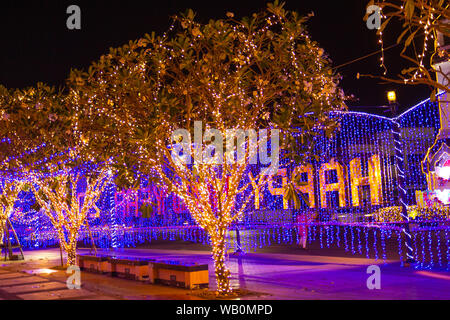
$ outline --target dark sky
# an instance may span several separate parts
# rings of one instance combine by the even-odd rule
[[[154,0],[139,1],[131,0],[115,1],[93,0],[89,1],[39,0],[32,1],[10,0],[0,0],[0,84],[13,88],[31,86],[39,81],[58,86],[63,84],[71,68],[87,68],[90,62],[96,60],[111,47],[116,47],[152,31],[163,33],[169,26],[170,16],[191,7],[205,23],[210,18],[223,18],[228,11],[234,12],[237,18],[248,15],[265,7],[267,1],[259,0],[196,1]],[[286,0],[286,7],[304,14],[314,11],[315,15],[309,22],[309,30],[312,38],[320,43],[337,66],[380,49],[378,45],[375,31],[367,28],[363,18],[368,0],[343,0],[339,1],[319,0]],[[337,69],[343,76],[342,86],[347,94],[354,94],[359,101],[349,102],[352,110],[382,113],[381,109],[373,107],[386,104],[386,91],[396,88],[399,103],[405,109],[428,97],[430,91],[425,87],[411,87],[383,84],[379,80],[367,79],[356,79],[356,73],[381,74],[382,70],[379,66],[380,55],[378,54],[359,62]],[[82,15],[82,30],[68,30],[66,26],[66,8],[72,4],[80,5]],[[386,51],[386,63],[394,75],[399,73],[402,62],[399,58],[399,48]],[[396,42],[396,34],[394,29],[391,33],[387,32],[386,47]]]

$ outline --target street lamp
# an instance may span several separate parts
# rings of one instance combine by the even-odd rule
[[[396,117],[397,116],[398,106],[396,93],[397,92],[392,90],[387,92],[387,97],[389,104],[389,106],[388,106],[392,117]]]
[[[387,93],[387,97],[390,104],[395,103],[396,103],[396,92],[394,91],[388,91]]]

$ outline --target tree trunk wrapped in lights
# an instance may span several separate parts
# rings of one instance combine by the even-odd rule
[[[212,244],[212,253],[214,261],[215,272],[218,290],[219,294],[225,294],[231,291],[229,280],[230,272],[225,264],[226,252],[226,237],[227,227],[218,226],[216,230],[207,232],[212,236],[210,236]]]
[[[67,254],[67,265],[76,265],[76,253],[78,237],[82,227],[87,224],[87,220],[90,210],[94,208],[97,201],[98,201],[108,179],[108,169],[104,166],[94,178],[84,177],[79,173],[65,173],[61,175],[43,180],[36,177],[34,181],[38,188],[32,183],[32,187],[36,200],[43,211],[49,218],[57,233],[61,246]],[[79,196],[77,189],[82,178],[86,178],[87,187],[82,202]]]

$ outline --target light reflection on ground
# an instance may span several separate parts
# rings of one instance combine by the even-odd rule
[[[430,277],[439,279],[448,280],[450,281],[450,276],[438,273],[427,271],[419,271],[415,273],[422,275]]]
[[[56,270],[44,268],[40,268],[42,269],[23,270],[23,272],[30,274],[49,274],[57,272]]]

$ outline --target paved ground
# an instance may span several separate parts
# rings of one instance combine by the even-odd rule
[[[196,300],[200,298],[190,295],[190,291],[177,288],[173,288],[165,286],[151,285],[139,282],[116,278],[104,275],[100,275],[82,272],[81,277],[81,290],[69,290],[66,285],[67,275],[64,270],[54,270],[60,263],[60,254],[58,249],[25,251],[25,261],[0,261],[0,300],[8,299],[43,300],[63,300],[67,299],[88,300],[157,300],[161,299],[168,300]]]
[[[2,269],[0,272],[0,299],[17,300],[51,300],[74,299],[103,299],[104,297],[98,295],[93,292],[84,289],[76,290],[69,290],[64,282],[58,281],[53,281],[44,277],[31,275],[21,272],[12,272]]]
[[[450,272],[420,271],[400,266],[398,262],[389,261],[385,264],[381,261],[369,260],[365,258],[310,255],[306,253],[300,254],[253,253],[242,256],[229,256],[228,265],[232,273],[232,285],[236,288],[244,288],[261,294],[247,299],[450,299]],[[100,275],[82,273],[82,290],[68,290],[65,284],[66,276],[63,271],[46,274],[44,269],[56,266],[59,262],[59,250],[52,249],[26,252],[26,262],[0,262],[0,299],[199,299],[191,291],[163,286],[152,285]],[[116,253],[131,256],[142,256],[160,259],[170,259],[208,263],[210,270],[210,285],[214,288],[214,276],[212,261],[208,252],[199,250],[149,249],[125,249]],[[367,267],[373,264],[379,265],[381,270],[381,290],[369,290],[366,284],[368,276]],[[79,252],[89,252],[85,248]]]

